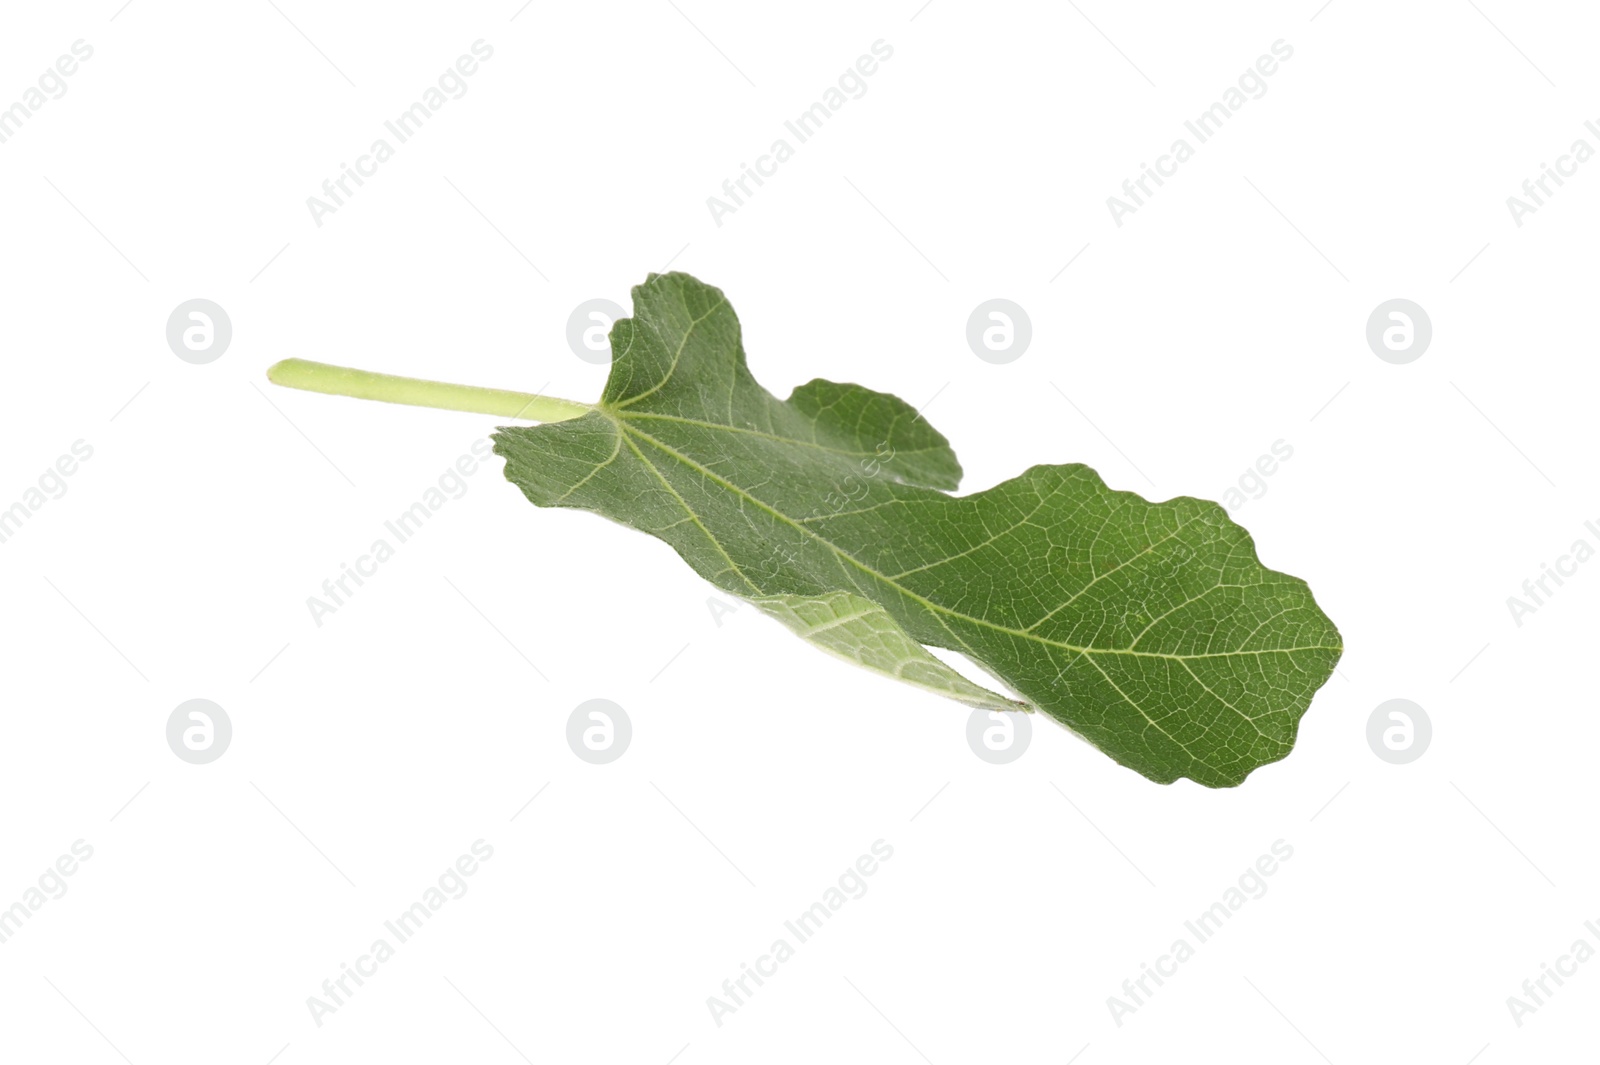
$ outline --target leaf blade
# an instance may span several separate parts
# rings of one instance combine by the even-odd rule
[[[1287,755],[1311,697],[1332,672],[1343,645],[1303,581],[1264,568],[1247,533],[1213,503],[1182,497],[1156,504],[1110,488],[1085,465],[1037,466],[982,493],[951,497],[961,471],[947,441],[900,399],[857,386],[813,381],[780,402],[752,379],[746,366],[737,319],[721,293],[682,274],[654,276],[635,291],[636,318],[619,320],[612,336],[617,357],[602,405],[580,420],[497,432],[496,450],[507,458],[506,474],[537,505],[587,508],[666,540],[702,575],[725,590],[755,600],[815,603],[872,602],[877,636],[914,658],[911,645],[944,647],[968,655],[1018,694],[1119,761],[1162,783],[1186,776],[1213,787],[1237,784],[1254,768]]]

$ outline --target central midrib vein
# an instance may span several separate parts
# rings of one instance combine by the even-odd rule
[[[910,590],[888,576],[875,570],[832,541],[799,524],[791,517],[644,431],[627,424],[628,416],[619,414],[612,416],[621,430],[642,440],[775,517],[790,527],[813,539],[862,572],[888,585],[931,611],[1010,635],[1084,655],[1115,655],[1176,661],[1184,661],[1318,650],[1331,651],[1340,649],[1316,645],[1255,651],[1244,650],[1198,655],[1179,655],[1118,649],[1085,647],[1049,639],[1036,634],[968,615],[934,602]],[[696,513],[678,496],[680,502],[694,517],[698,525],[710,535]],[[719,542],[718,548],[728,557]]]

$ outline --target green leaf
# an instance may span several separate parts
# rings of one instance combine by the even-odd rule
[[[1164,784],[1185,776],[1207,786],[1230,786],[1291,750],[1300,718],[1340,657],[1342,641],[1303,581],[1263,567],[1250,536],[1216,504],[1182,496],[1159,504],[1110,488],[1086,465],[1039,465],[982,493],[952,497],[962,472],[946,440],[902,400],[855,385],[813,381],[779,401],[748,371],[738,321],[722,293],[684,274],[653,275],[634,291],[634,317],[616,321],[610,338],[615,358],[601,403],[572,421],[497,430],[494,449],[506,459],[506,475],[537,505],[588,509],[666,541],[701,575],[726,592],[750,599],[819,647],[896,678],[976,706],[1015,709],[1015,704],[971,683],[923,649],[934,646],[962,653],[1035,707],[1082,736],[1120,763]]]

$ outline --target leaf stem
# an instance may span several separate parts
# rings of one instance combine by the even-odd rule
[[[378,373],[292,358],[275,363],[267,372],[268,381],[281,386],[333,395],[340,395],[385,402],[493,415],[542,422],[556,422],[578,418],[594,410],[594,406],[563,399],[513,391],[439,382]]]

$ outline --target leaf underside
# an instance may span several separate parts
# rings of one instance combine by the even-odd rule
[[[611,376],[597,410],[572,421],[497,430],[494,450],[506,459],[506,475],[536,505],[587,509],[665,540],[706,580],[757,605],[824,650],[906,682],[988,710],[1027,708],[970,682],[925,650],[934,646],[962,653],[1027,701],[1128,767],[1164,784],[1183,776],[1212,787],[1237,785],[1254,769],[1290,752],[1300,718],[1342,654],[1341,638],[1302,580],[1263,567],[1248,533],[1214,503],[1181,496],[1159,504],[1107,487],[1094,471],[1080,464],[1039,465],[984,492],[952,497],[962,471],[947,441],[901,399],[858,386],[813,380],[779,401],[749,374],[736,317],[720,291],[683,274],[653,275],[633,292],[634,316],[613,324]]]

